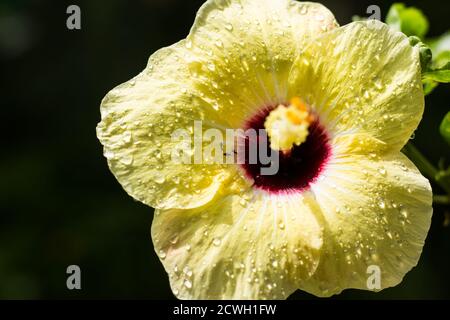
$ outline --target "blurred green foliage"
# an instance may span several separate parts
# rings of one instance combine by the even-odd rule
[[[446,141],[450,144],[450,112],[448,112],[445,116],[441,123],[440,128],[441,135],[443,136]]]
[[[408,7],[402,3],[394,3],[390,8],[385,21],[389,25],[394,28],[398,31],[402,31],[404,33],[408,36],[416,36],[420,38],[424,38],[427,33],[429,29],[429,24],[428,20],[421,10],[414,7]]]

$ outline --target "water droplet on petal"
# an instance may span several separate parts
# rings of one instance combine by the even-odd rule
[[[185,266],[183,269],[183,272],[186,276],[191,277],[193,273],[191,269],[190,270],[189,266]]]
[[[133,162],[133,157],[130,155],[126,156],[125,156],[121,158],[120,157],[120,162],[125,165],[127,165],[127,166],[132,164]]]
[[[154,180],[155,182],[159,184],[163,184],[165,181],[165,177],[162,175],[157,175]]]
[[[214,72],[216,68],[215,64],[211,63],[207,63],[209,64],[207,66],[210,71]]]
[[[189,289],[193,288],[192,287],[192,282],[186,279],[183,284],[184,284],[185,287]]]
[[[408,212],[406,208],[402,208],[400,211],[400,214],[405,218],[409,217],[408,216]]]
[[[110,159],[114,158],[115,154],[114,152],[109,150],[105,150],[104,152],[104,156],[108,159]]]
[[[221,244],[221,239],[217,238],[216,237],[213,241],[213,245],[216,246],[220,246]]]

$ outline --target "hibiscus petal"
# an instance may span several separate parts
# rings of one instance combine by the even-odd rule
[[[290,97],[287,96],[287,80],[293,62],[300,51],[314,37],[337,26],[334,16],[327,8],[317,3],[305,3],[289,0],[210,0],[205,3],[199,11],[195,22],[186,43],[191,47],[195,57],[190,65],[191,69],[201,81],[199,83],[207,101],[226,112],[231,125],[237,127],[243,127],[243,121],[247,120],[262,108],[287,102]]]
[[[328,296],[339,293],[346,288],[371,289],[377,290],[397,285],[406,273],[417,264],[430,226],[432,213],[432,191],[429,183],[403,154],[395,152],[371,159],[358,155],[340,155],[331,160],[323,178],[311,187],[320,208],[316,211],[317,216],[324,228],[324,242],[320,263],[314,276],[303,285],[302,289],[319,296]],[[371,265],[379,267],[381,274],[380,288],[372,288],[367,285]]]
[[[320,225],[313,214],[315,203],[310,195],[277,197],[272,197],[262,192],[249,192],[241,196],[228,196],[204,207],[191,210],[160,210],[156,212],[152,228],[152,236],[155,248],[169,276],[172,289],[177,297],[183,299],[284,299],[313,274],[318,263],[322,242]]]
[[[297,46],[310,36],[330,28],[335,25],[333,15],[322,5],[283,0],[277,1],[210,1],[205,3],[199,13],[187,40],[160,50],[151,56],[147,68],[133,79],[117,87],[107,94],[101,105],[102,119],[97,128],[97,134],[104,147],[104,152],[111,170],[126,191],[136,199],[157,208],[195,208],[208,203],[220,189],[223,194],[239,192],[248,185],[234,165],[204,164],[199,164],[181,164],[173,161],[173,150],[179,149],[180,141],[171,139],[177,128],[189,133],[191,138],[194,131],[194,121],[202,121],[203,129],[213,128],[219,130],[224,138],[224,129],[240,127],[250,115],[274,99],[274,79],[281,81],[277,76],[290,68]],[[269,90],[269,98],[257,99],[250,91],[261,97],[265,95],[265,90]],[[265,71],[264,65],[270,66],[269,71]],[[209,142],[204,140],[203,150]],[[279,50],[280,43],[285,49]]]
[[[194,151],[201,150],[196,153],[202,155],[201,149],[194,147],[194,120],[201,120],[203,128],[199,131],[201,136],[208,127],[222,129],[212,115],[205,116],[201,99],[182,89],[188,75],[186,68],[181,62],[184,55],[184,40],[174,46],[160,50],[151,57],[147,68],[135,78],[117,87],[107,94],[101,105],[102,119],[97,128],[97,136],[104,146],[104,152],[111,170],[127,192],[136,199],[154,207],[165,208],[188,208],[200,206],[210,201],[217,191],[225,186],[229,189],[233,188],[233,179],[240,178],[233,166],[211,163],[195,164]],[[177,138],[171,137],[180,128],[184,134]],[[183,137],[189,144],[183,147]],[[203,148],[210,142],[203,140]],[[186,158],[191,164],[184,163]]]
[[[394,150],[400,150],[417,127],[422,117],[424,106],[424,99],[421,81],[421,70],[418,48],[411,46],[408,39],[404,34],[395,31],[379,21],[356,22],[331,31],[312,42],[298,58],[292,71],[290,79],[291,94],[302,97],[315,107],[323,122],[332,135],[338,135],[358,132],[370,135],[386,143]]]

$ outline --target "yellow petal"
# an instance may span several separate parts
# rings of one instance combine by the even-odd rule
[[[227,128],[240,128],[246,120],[260,108],[278,99],[279,86],[286,87],[286,74],[290,68],[298,47],[303,46],[307,38],[333,27],[335,23],[332,14],[322,5],[283,0],[277,1],[209,1],[205,3],[199,12],[188,39],[172,46],[158,51],[152,55],[146,69],[133,79],[115,88],[103,99],[101,107],[102,119],[97,128],[97,134],[104,147],[104,152],[111,170],[126,191],[137,200],[158,208],[192,208],[204,205],[220,190],[222,194],[238,192],[246,183],[234,166],[203,164],[176,164],[171,161],[172,152],[179,145],[170,138],[177,128],[193,132],[194,121],[202,120],[204,129],[214,128],[223,132]]]
[[[187,39],[187,45],[194,54],[190,63],[191,72],[196,75],[197,85],[205,94],[204,99],[227,114],[227,118],[234,127],[242,127],[244,121],[266,106],[275,106],[281,103],[286,103],[292,97],[287,96],[287,79],[295,58],[313,37],[335,28],[337,24],[331,12],[319,3],[305,3],[289,0],[209,0],[200,9],[190,34]]]
[[[284,299],[313,274],[318,263],[322,242],[320,226],[313,213],[315,204],[310,195],[272,197],[264,193],[250,191],[241,196],[228,196],[213,202],[204,207],[191,210],[158,210],[155,215],[152,227],[152,238],[157,252],[169,276],[171,287],[177,297],[183,299]]]
[[[418,48],[410,46],[408,39],[404,34],[394,31],[386,25],[377,21],[355,22],[330,32],[314,40],[297,59],[290,80],[291,96],[300,96],[316,109],[320,118],[332,135],[337,135],[358,132],[368,134],[390,146],[394,150],[400,150],[417,127],[423,113],[424,105],[424,98],[421,81],[421,72]]]
[[[368,159],[364,156],[350,155],[341,155],[332,159],[322,179],[311,187],[319,206],[318,214],[324,227],[324,243],[320,262],[316,272],[301,288],[318,296],[328,296],[339,293],[346,288],[355,288],[369,290],[377,290],[397,285],[406,273],[417,264],[430,225],[432,212],[432,192],[429,183],[403,154],[396,152],[372,159]],[[368,285],[369,278],[374,270],[370,266],[378,267],[381,272],[379,288]]]
[[[97,128],[97,135],[104,147],[104,152],[111,170],[126,191],[136,199],[154,207],[163,208],[188,208],[200,206],[210,201],[217,191],[226,186],[228,191],[233,188],[236,179],[243,183],[234,166],[208,163],[196,164],[193,156],[194,146],[194,120],[203,121],[201,135],[208,127],[223,131],[223,127],[219,124],[218,116],[213,113],[206,115],[205,104],[200,97],[187,90],[189,74],[186,65],[182,63],[184,55],[184,40],[174,46],[160,50],[152,56],[146,69],[135,78],[115,88],[106,95],[101,104],[102,119]],[[171,139],[177,129],[185,130],[191,142],[188,152],[173,153],[181,148],[182,139]],[[189,160],[190,164],[183,163],[185,154]],[[210,142],[203,141],[203,147]],[[179,159],[175,157],[179,154],[183,155]]]

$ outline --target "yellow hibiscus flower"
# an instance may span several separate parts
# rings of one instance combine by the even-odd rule
[[[417,264],[430,225],[432,194],[429,183],[400,151],[420,122],[424,108],[419,49],[410,45],[407,37],[378,21],[356,22],[339,28],[332,13],[321,4],[288,0],[208,0],[201,8],[187,38],[152,55],[145,70],[131,80],[115,88],[105,96],[101,106],[102,119],[96,130],[110,168],[125,190],[134,198],[156,209],[151,232],[155,248],[169,276],[171,288],[176,296],[183,299],[284,299],[297,289],[321,296],[330,296],[348,288],[368,289],[369,267],[376,266],[381,272],[378,290],[397,285],[408,271]],[[275,175],[260,175],[261,163],[224,164],[204,162],[185,164],[172,161],[172,154],[178,143],[172,134],[181,127],[193,134],[196,121],[202,121],[203,129],[265,129],[271,141],[272,150],[279,155],[279,169]]]

